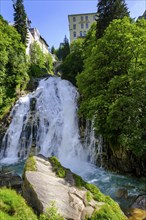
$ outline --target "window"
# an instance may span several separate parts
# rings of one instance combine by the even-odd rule
[[[76,17],[73,17],[73,22],[77,21],[76,20]]]
[[[81,29],[85,28],[84,27],[84,24],[81,24]]]
[[[94,14],[93,19],[94,20],[96,20],[96,16]]]
[[[82,37],[82,31],[80,31],[80,37]]]
[[[84,19],[83,15],[82,17],[81,15],[81,21],[85,20]]]
[[[85,16],[85,20],[88,21],[88,16]]]
[[[75,39],[76,37],[76,32],[73,32],[73,35]]]
[[[84,36],[86,36],[86,31],[84,31]]]
[[[89,27],[87,22],[86,24],[86,28],[88,28]]]
[[[73,28],[75,31],[76,27],[76,24],[73,24]]]

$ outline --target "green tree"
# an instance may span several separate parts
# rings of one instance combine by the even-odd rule
[[[61,61],[63,60],[64,61],[67,56],[70,52],[70,48],[68,39],[67,38],[65,34],[64,42],[62,44],[61,42],[59,47],[55,52],[55,53],[58,59]]]
[[[97,18],[97,22],[96,33],[97,39],[103,36],[104,31],[108,26],[112,20],[120,18],[123,18],[125,16],[129,16],[129,13],[127,7],[125,3],[125,0],[99,0],[98,3],[97,8],[97,13],[98,17]]]
[[[68,38],[67,40],[66,34],[64,40],[64,41],[62,49],[62,60],[64,61],[67,56],[70,52],[70,48]]]
[[[141,155],[146,149],[146,144],[145,140],[146,134],[146,110],[145,112],[146,101],[145,97],[146,93],[146,77],[145,73],[146,69],[146,62],[145,64],[146,56],[146,31],[145,33],[146,25],[146,20],[141,20],[135,23],[131,23],[130,19],[125,17],[124,19],[117,19],[112,22],[106,30],[104,36],[98,40],[98,44],[92,48],[91,56],[87,57],[84,63],[84,70],[77,78],[77,82],[81,95],[82,100],[80,106],[80,114],[91,119],[95,118],[95,126],[97,133],[103,134],[103,137],[109,144],[112,148],[121,147],[130,150],[137,155]]]
[[[71,46],[71,51],[70,53],[66,58],[60,68],[62,71],[62,79],[65,79],[71,81],[75,86],[76,84],[76,78],[77,74],[82,72],[83,68],[83,39],[78,39],[72,43]]]
[[[54,54],[55,54],[55,47],[53,45],[51,48],[51,53]]]
[[[5,108],[9,108],[11,106],[11,102],[21,93],[21,90],[25,89],[26,86],[29,79],[29,77],[27,73],[28,69],[25,52],[25,46],[21,43],[21,39],[20,36],[14,27],[10,26],[1,16],[0,19],[0,55],[1,53],[0,60],[0,97],[1,95],[0,102],[0,112],[2,117]]]
[[[21,36],[21,40],[24,45],[28,44],[27,43],[27,17],[24,7],[23,0],[13,0],[14,16],[14,25],[16,29]]]

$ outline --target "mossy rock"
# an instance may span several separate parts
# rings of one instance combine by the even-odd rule
[[[56,157],[47,158],[43,158],[43,156],[36,156],[39,158],[35,159],[35,157],[31,157],[27,160],[25,168],[26,171],[33,171],[37,172],[36,167],[36,162],[37,164],[41,157],[41,160],[42,164],[46,164],[47,167],[47,161],[49,161],[48,166],[52,169],[48,169],[48,172],[49,172],[53,171],[56,175],[56,177],[63,178],[68,183],[70,183],[70,187],[77,188],[78,188],[77,191],[80,190],[84,192],[86,197],[84,201],[85,207],[94,207],[94,211],[92,215],[86,217],[86,219],[91,220],[120,220],[126,220],[127,218],[121,210],[118,204],[109,196],[104,195],[95,185],[87,183],[79,176],[71,172],[70,170],[63,167]],[[27,183],[26,185],[26,180],[24,180],[28,191],[28,188],[31,189],[31,186],[28,187]],[[38,167],[38,172],[40,172],[39,169]],[[30,196],[30,192],[29,190],[29,194]],[[38,206],[40,207],[40,203]],[[35,202],[36,204],[36,199]]]
[[[13,190],[8,189],[4,188],[0,188],[0,219],[3,220],[36,220],[38,219],[36,215],[34,214],[32,210],[26,203],[24,199]]]
[[[51,163],[53,170],[53,172],[55,172],[57,176],[61,178],[65,178],[67,171],[68,170],[64,168],[55,156],[49,158],[49,162]]]
[[[28,159],[26,161],[24,169],[24,174],[25,172],[26,171],[37,171],[36,162],[34,157],[32,156],[28,157]]]

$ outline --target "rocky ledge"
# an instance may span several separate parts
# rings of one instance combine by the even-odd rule
[[[119,207],[119,205],[108,196],[103,195],[97,187],[91,184],[86,183],[82,178],[61,166],[58,160],[54,157],[48,159],[41,156],[35,156],[28,158],[25,166],[25,170],[23,176],[24,180],[23,187],[23,195],[27,201],[35,210],[39,214],[45,211],[54,200],[59,211],[65,219],[71,220],[98,219],[102,219],[102,217],[108,217],[105,219],[118,220],[123,220],[127,219]]]

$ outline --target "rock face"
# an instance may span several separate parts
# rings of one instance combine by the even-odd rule
[[[138,177],[146,177],[146,154],[144,154],[142,158],[137,157],[129,151],[125,151],[124,149],[116,150],[111,150],[110,147],[105,147],[105,152],[103,152],[103,156],[107,155],[105,156],[107,157],[103,157],[103,167],[104,167],[111,170],[120,172],[121,173],[128,173],[133,174]]]
[[[131,207],[132,208],[136,208],[144,210],[146,210],[146,194],[144,195],[142,195],[138,196]]]
[[[0,172],[0,187],[4,187],[4,186],[14,189],[18,192],[21,192],[22,182],[22,180],[20,176],[14,173],[8,172],[10,173],[4,173]]]
[[[70,170],[67,170],[67,174],[66,174],[65,178],[59,178],[53,170],[52,164],[48,160],[41,156],[33,156],[33,171],[27,171],[31,169],[26,166],[24,175],[23,194],[25,198],[32,207],[39,213],[44,212],[51,202],[55,201],[59,211],[65,219],[76,220],[85,220],[86,216],[91,217],[91,216],[95,210],[97,211],[101,209],[107,203],[100,201],[95,201],[91,195],[89,197],[89,192],[87,193],[88,190],[84,188],[80,189],[75,186],[75,181],[72,174]],[[121,211],[115,202],[118,211],[120,210],[120,216],[119,220],[126,219],[126,218]],[[34,160],[36,168],[34,170]],[[111,202],[114,203],[114,201]]]

